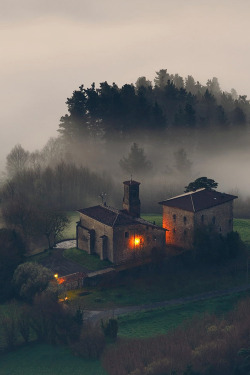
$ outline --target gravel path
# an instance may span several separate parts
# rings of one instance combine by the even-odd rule
[[[223,290],[220,290],[203,293],[192,296],[183,297],[175,299],[159,302],[148,304],[136,306],[128,306],[117,308],[111,310],[91,311],[85,310],[84,312],[85,320],[89,320],[94,322],[102,319],[106,319],[111,317],[115,317],[140,311],[145,311],[173,305],[180,305],[185,304],[190,302],[194,302],[227,295],[234,294],[234,293],[246,291],[250,289],[250,284],[246,284],[241,286]]]
[[[73,248],[76,247],[76,240],[68,240],[64,241],[58,242],[54,248],[58,248],[63,249]]]

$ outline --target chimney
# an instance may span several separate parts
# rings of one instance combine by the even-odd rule
[[[131,180],[123,182],[124,186],[123,208],[123,210],[127,212],[131,216],[139,218],[140,216],[140,206],[139,191],[139,187],[140,183],[135,181]]]

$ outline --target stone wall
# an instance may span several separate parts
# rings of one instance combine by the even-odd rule
[[[114,228],[114,263],[118,264],[120,263],[150,256],[153,248],[156,247],[165,248],[165,231],[158,229],[154,227],[140,224],[136,224],[136,225],[117,227]]]
[[[194,236],[194,232],[198,227],[209,226],[212,230],[222,234],[224,236],[233,230],[233,201],[231,201],[195,213],[179,209],[166,206],[163,206],[163,227],[167,229],[166,236],[166,245],[176,246],[185,249],[189,249],[193,247]]]
[[[167,229],[166,236],[166,245],[168,245],[182,248],[187,249],[191,248],[193,246],[194,228],[194,213],[176,208],[168,207],[163,205],[163,228]]]
[[[89,254],[94,253],[98,254],[102,260],[105,258],[113,262],[113,228],[105,225],[83,214],[80,214],[80,224],[78,228],[78,248],[87,251]],[[103,256],[103,246],[104,240],[103,236],[106,236],[105,243],[105,256]],[[91,236],[92,238],[92,245],[91,242]]]
[[[225,236],[233,230],[233,200],[220,205],[204,210],[195,213],[195,226],[196,228],[204,226],[209,226],[212,230],[217,232]]]

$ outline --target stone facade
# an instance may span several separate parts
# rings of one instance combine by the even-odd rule
[[[167,229],[166,234],[166,244],[172,246],[185,249],[189,249],[193,247],[195,231],[203,227],[209,227],[211,231],[214,231],[224,236],[233,230],[233,200],[238,197],[213,191],[206,191],[206,189],[200,189],[199,191],[193,192],[172,198],[166,201],[160,202],[163,206],[163,227]]]
[[[113,251],[113,228],[106,225],[84,214],[80,213],[80,221],[77,227],[77,248],[84,250],[89,254],[98,254],[102,260],[104,259],[108,259],[112,262],[114,262]]]
[[[163,206],[163,227],[167,229],[166,234],[166,244],[172,246],[183,248],[190,248],[193,246],[194,228],[194,213],[171,207]]]
[[[77,225],[77,247],[85,251],[89,254],[98,254],[101,260],[107,259],[115,264],[125,263],[136,259],[150,257],[153,248],[165,248],[165,229],[144,220],[140,218],[139,182],[134,181],[125,181],[124,186],[123,211],[105,205],[101,205],[79,210],[80,214],[80,220]]]
[[[158,228],[153,226],[149,224],[150,225],[138,224],[127,226],[114,228],[114,264],[123,263],[127,261],[132,261],[133,259],[144,258],[149,257],[153,248],[165,248],[165,231],[162,230],[162,228]]]

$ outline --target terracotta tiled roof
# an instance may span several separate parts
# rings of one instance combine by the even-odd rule
[[[158,203],[166,206],[178,208],[186,211],[195,212],[210,208],[224,203],[228,202],[237,198],[237,196],[206,189],[203,188],[198,190],[186,193],[169,199]]]
[[[159,226],[153,224],[143,219],[139,218],[135,218],[127,214],[122,211],[116,209],[108,206],[97,205],[99,206],[95,206],[83,209],[80,209],[77,211],[100,222],[108,226],[114,227],[116,226],[131,225],[140,224],[149,226],[160,229],[165,230],[165,229]]]

